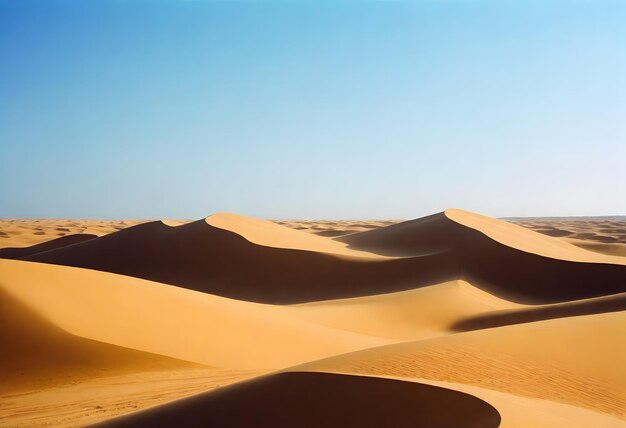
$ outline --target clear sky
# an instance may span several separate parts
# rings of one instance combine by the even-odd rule
[[[268,218],[415,218],[454,206],[494,216],[590,215],[626,215],[626,1],[559,0],[325,0],[168,0],[0,0],[0,217],[189,218],[199,218],[221,210]]]

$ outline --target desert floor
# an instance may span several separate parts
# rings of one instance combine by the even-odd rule
[[[217,214],[195,221],[28,219],[0,219],[0,426],[239,426],[588,427],[626,427],[626,217],[496,219],[453,208],[428,217],[406,221],[260,220],[234,214]]]

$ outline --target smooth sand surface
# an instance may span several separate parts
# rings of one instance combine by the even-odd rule
[[[579,247],[543,234],[530,231],[526,228],[505,221],[495,220],[489,217],[474,213],[457,209],[449,209],[444,212],[446,217],[460,224],[476,230],[496,241],[508,246],[522,251],[556,259],[576,262],[599,263],[609,263],[626,265],[624,258],[605,255],[601,255],[594,252],[585,250]]]
[[[304,321],[293,316],[291,308],[239,301],[129,277],[91,270],[12,260],[0,260],[0,286],[56,326],[77,336],[219,368],[242,369],[274,369],[332,355],[392,342],[386,339],[341,330]]]
[[[525,307],[496,297],[480,290],[465,281],[451,281],[436,285],[402,292],[346,299],[340,299],[296,305],[299,317],[307,320],[345,330],[371,335],[402,340],[417,340],[449,334],[452,326],[462,323],[469,319],[509,310]]]
[[[34,390],[0,394],[0,427],[34,427],[85,426],[107,419],[221,387],[259,375],[266,372],[257,370],[248,371],[204,368],[205,369],[181,369],[162,371],[144,371],[140,370],[122,375],[102,374],[82,379],[78,382]]]
[[[369,377],[322,373],[308,373],[286,372],[250,381],[160,407],[150,411],[140,412],[97,425],[109,427],[174,427],[183,425],[205,426],[312,427],[379,427],[383,426],[436,428],[459,427],[499,427],[500,416],[496,409],[476,397],[456,391],[417,383]]]
[[[231,215],[220,215],[174,227],[158,222],[145,223],[88,241],[24,257],[28,260],[87,268],[133,276],[226,297],[263,303],[286,304],[354,297],[408,290],[456,279],[467,279],[475,285],[502,298],[522,303],[554,303],[626,292],[626,271],[624,258],[595,253],[509,223],[457,210],[448,210],[432,216],[338,238],[345,245],[362,253],[369,250],[369,256],[348,255],[340,245],[334,254],[318,250],[340,244],[334,240],[305,233],[267,222]],[[211,221],[219,223],[219,228],[207,223]],[[372,253],[388,256],[382,259]],[[324,245],[319,241],[327,241],[332,244]]]
[[[271,222],[231,213],[221,213],[210,216],[205,219],[207,224],[239,235],[252,243],[268,247],[302,250],[371,258],[378,258],[382,257],[371,253],[349,249],[346,244],[333,240],[287,227]]]
[[[0,346],[3,350],[0,354],[0,393],[28,389],[46,387],[98,376],[148,370],[178,369],[198,367],[196,365],[158,355],[151,354],[75,336],[59,328],[0,287]]]
[[[161,426],[238,423],[259,426],[395,426],[611,427],[626,426],[626,317],[626,258],[619,257],[623,220],[572,221],[539,218],[516,224],[454,209],[412,221],[264,221],[234,214],[217,214],[198,221],[0,220],[0,375],[0,426],[79,426],[109,420],[112,426]],[[277,370],[243,384],[238,382]]]
[[[558,319],[458,334],[424,341],[410,342],[357,352],[299,366],[296,370],[324,371],[370,375],[410,377],[471,385],[516,395],[559,402],[621,417],[626,417],[626,366],[620,362],[626,361],[626,342],[622,339],[626,333],[626,312],[620,312],[563,319]]]

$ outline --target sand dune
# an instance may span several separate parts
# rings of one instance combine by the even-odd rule
[[[309,303],[295,306],[298,310],[298,317],[321,324],[359,333],[401,340],[413,340],[430,338],[452,333],[451,326],[460,325],[468,319],[478,319],[482,316],[487,317],[493,313],[500,313],[527,307],[509,302],[484,292],[464,281],[451,281],[444,283],[402,292],[370,296]]]
[[[430,428],[467,427],[499,427],[500,415],[492,406],[470,395],[447,389],[409,382],[358,376],[351,376],[323,373],[295,373],[291,372],[274,375],[238,384],[219,390],[109,421],[98,425],[106,427],[191,426],[227,426],[286,427],[290,426],[309,427],[357,427],[405,426]]]
[[[442,259],[438,255],[400,259],[381,258],[375,255],[360,257],[296,249],[269,247],[253,243],[236,233],[209,225],[203,220],[171,228],[161,222],[146,223],[76,245],[23,258],[27,260],[88,268],[133,276],[227,297],[263,303],[295,303],[374,294],[410,289],[447,280],[454,276],[455,269],[450,260]],[[285,236],[295,233],[306,238],[293,243],[294,248],[308,246],[311,239],[333,241],[276,225],[271,226],[287,230]]]
[[[528,306],[512,309],[489,312],[468,317],[449,326],[453,331],[467,331],[526,323],[551,319],[622,311],[626,310],[626,292],[620,294],[557,304]]]
[[[16,259],[52,250],[87,241],[96,238],[97,235],[80,233],[82,234],[77,234],[69,235],[47,241],[34,245],[26,247],[9,247],[0,249],[0,258]]]
[[[0,385],[0,393],[34,388],[38,388],[88,379],[93,377],[141,371],[193,368],[198,365],[162,356],[120,347],[75,336],[66,332],[42,317],[0,287],[0,361],[0,374],[2,378]]]
[[[603,238],[609,229],[606,225],[592,233],[565,234],[564,225],[541,226],[541,234],[513,224],[458,210],[405,222],[286,222],[282,225],[232,214],[218,214],[196,222],[170,220],[153,222],[1,221],[1,242],[19,242],[22,248],[0,249],[0,376],[0,426],[84,425],[208,390],[200,395],[110,421],[111,426],[243,423],[248,425],[349,426],[491,426],[516,427],[593,426],[618,427],[626,420],[626,348],[626,259],[587,251],[573,241],[587,239],[586,245],[623,245]],[[214,388],[272,370],[280,372],[230,387]],[[618,224],[609,228],[615,238],[621,233]]]
[[[243,369],[278,368],[326,356],[393,342],[391,340],[344,331],[304,321],[292,316],[293,308],[258,304],[228,299],[134,278],[90,270],[12,260],[0,260],[0,287],[25,302],[42,316],[59,327],[77,336],[220,368]]]
[[[122,374],[114,374],[104,371],[88,378],[73,379],[72,383],[28,391],[24,390],[0,394],[0,427],[21,428],[44,427],[71,427],[84,426],[142,409],[208,391],[263,374],[264,371],[255,370],[251,371],[217,369],[211,368],[146,371],[140,367],[133,372]]]
[[[76,234],[91,234],[99,236],[117,231],[144,222],[140,220],[95,220],[73,219],[0,219],[0,248],[30,246],[65,236]]]
[[[600,255],[508,223],[456,210],[449,210],[444,213],[340,238],[346,244],[361,251],[358,255],[349,252],[330,239],[296,231],[270,223],[231,215],[221,215],[175,227],[158,222],[146,223],[76,245],[29,256],[24,259],[100,270],[138,277],[232,298],[267,303],[297,303],[387,293],[463,278],[501,297],[522,303],[551,303],[594,297],[626,291],[626,267],[622,258]],[[362,252],[373,251],[387,255],[401,255],[405,257],[383,258]]]
[[[522,396],[558,402],[626,418],[626,367],[619,362],[626,360],[626,344],[623,340],[626,329],[626,312],[620,312],[545,321],[458,334],[441,338],[405,343],[361,351],[299,366],[294,370],[305,370],[416,378],[470,385]]]
[[[623,258],[603,255],[587,251],[557,239],[542,235],[516,225],[467,212],[451,209],[439,214],[378,229],[337,238],[352,247],[388,255],[401,255],[405,256],[435,254],[442,260],[450,260],[457,265],[457,276],[500,296],[520,303],[552,303],[618,293],[626,291],[626,262]]]
[[[371,258],[376,258],[375,254],[349,249],[346,244],[337,241],[328,239],[312,234],[302,232],[268,221],[261,220],[246,216],[229,213],[221,213],[206,217],[205,222],[214,227],[240,235],[248,241],[255,244],[268,247],[302,250]]]

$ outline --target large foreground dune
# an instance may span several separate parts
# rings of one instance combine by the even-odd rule
[[[403,222],[284,222],[280,224],[232,214],[217,214],[198,221],[115,222],[43,221],[11,220],[1,236],[14,247],[0,249],[0,408],[0,426],[79,426],[101,421],[109,426],[151,426],[210,425],[221,426],[306,426],[529,427],[580,426],[617,427],[626,425],[626,317],[626,258],[591,250],[567,237],[550,236],[507,222],[453,209],[425,218]],[[29,230],[57,239],[28,238]],[[226,385],[258,375],[265,375],[230,386]]]

